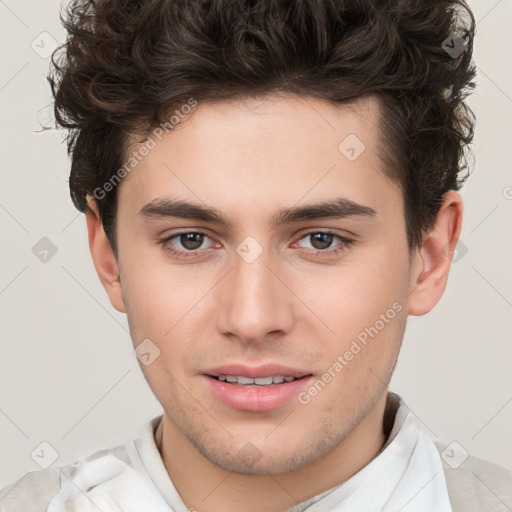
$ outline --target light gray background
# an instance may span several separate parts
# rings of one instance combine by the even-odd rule
[[[113,310],[94,270],[88,247],[84,216],[73,209],[68,192],[69,164],[60,133],[54,131],[39,133],[39,122],[47,123],[51,118],[49,87],[45,79],[49,61],[44,52],[52,48],[52,38],[59,42],[65,36],[58,19],[59,0],[31,1],[0,0],[1,60],[0,76],[1,156],[0,224],[2,231],[0,278],[1,343],[0,372],[0,487],[40,467],[30,456],[45,440],[59,453],[54,465],[62,465],[101,448],[113,446],[138,436],[143,424],[162,410],[145,381],[133,353],[125,317]],[[434,311],[423,317],[410,317],[403,348],[391,389],[402,395],[434,439],[458,443],[471,453],[512,469],[512,275],[510,269],[512,250],[512,74],[509,55],[512,47],[512,0],[469,0],[478,22],[474,60],[478,66],[478,89],[468,101],[476,114],[475,171],[461,193],[466,204],[462,241],[467,250],[459,250],[457,262],[453,264],[446,293]],[[59,251],[44,264],[31,250],[42,237],[48,237]]]

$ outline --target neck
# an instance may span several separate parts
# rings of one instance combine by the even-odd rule
[[[211,512],[221,510],[225,512],[234,512],[242,509],[248,512],[259,512],[263,510],[284,510],[309,499],[347,480],[370,462],[380,451],[388,438],[396,412],[396,404],[386,399],[388,394],[384,394],[374,407],[350,434],[333,450],[319,459],[288,473],[272,475],[253,475],[233,473],[212,463],[200,453],[168,418],[165,413],[155,434],[155,439],[165,466],[176,489],[188,508],[202,512]]]

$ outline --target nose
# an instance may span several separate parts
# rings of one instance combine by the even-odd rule
[[[260,343],[274,337],[278,334],[284,334],[290,331],[294,320],[293,292],[288,288],[286,277],[268,250],[264,250],[254,261],[246,259],[235,252],[232,259],[233,268],[222,281],[222,285],[218,291],[217,327],[224,335],[245,343]]]

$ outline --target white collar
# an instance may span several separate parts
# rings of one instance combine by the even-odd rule
[[[358,472],[343,483],[287,511],[331,512],[452,512],[439,453],[432,440],[416,421],[403,399],[394,393],[389,393],[390,400],[398,401],[398,408],[388,440],[377,456]],[[149,421],[145,426],[139,438],[119,447],[100,451],[63,468],[60,477],[61,489],[48,505],[47,512],[65,512],[69,510],[79,510],[83,512],[97,512],[98,508],[105,512],[138,512],[145,509],[154,512],[185,512],[189,510],[182,501],[169,476],[155,442],[154,433],[161,419],[161,415]],[[75,508],[68,508],[72,502]]]
[[[433,441],[417,422],[402,398],[396,394],[389,392],[389,400],[398,401],[398,407],[392,429],[387,441],[376,457],[349,479],[341,484],[310,500],[311,505],[292,507],[287,512],[307,511],[314,512],[452,512],[442,465],[439,453]]]

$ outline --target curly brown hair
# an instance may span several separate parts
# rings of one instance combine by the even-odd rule
[[[380,126],[385,172],[402,188],[409,248],[418,247],[436,215],[448,190],[459,190],[469,174],[465,149],[473,140],[475,118],[464,99],[475,86],[476,69],[472,60],[475,19],[465,0],[90,0],[72,0],[60,15],[68,34],[66,42],[54,52],[48,77],[55,100],[54,109],[58,125],[67,129],[68,151],[72,158],[69,186],[73,203],[81,212],[86,210],[86,196],[108,181],[124,163],[130,135],[145,133],[166,121],[170,113],[192,97],[199,101],[218,101],[283,92],[340,103],[375,94],[382,108]],[[97,201],[104,230],[117,257],[115,226],[117,198],[115,187]]]

